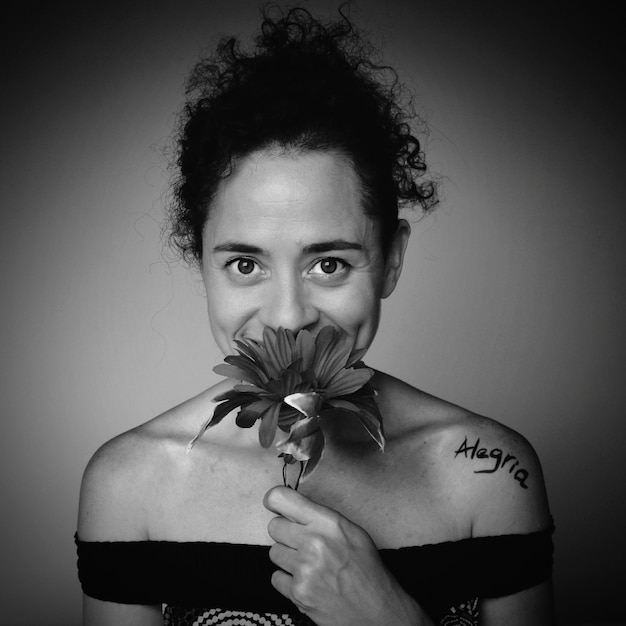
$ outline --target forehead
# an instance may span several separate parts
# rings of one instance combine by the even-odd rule
[[[212,204],[205,228],[205,241],[225,238],[240,239],[254,235],[261,237],[265,234],[270,236],[301,240],[305,243],[322,238],[327,239],[331,234],[360,239],[364,244],[373,234],[375,223],[363,212],[360,185],[352,164],[345,158],[333,152],[307,152],[279,154],[264,151],[249,155],[239,162],[230,176],[222,182]]]

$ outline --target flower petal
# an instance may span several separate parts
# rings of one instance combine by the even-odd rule
[[[237,338],[234,342],[239,355],[251,361],[261,368],[263,365],[263,359],[260,355],[260,352],[263,352],[259,344],[249,339],[245,341],[237,340]],[[224,360],[228,361],[230,355]]]
[[[240,354],[241,355],[228,355],[225,359],[226,366],[216,366],[215,371],[224,375],[241,379],[256,385],[263,385],[269,379],[263,366],[256,363],[251,359]],[[236,370],[232,370],[227,366],[235,367]],[[233,372],[236,376],[231,376]],[[237,369],[240,373],[237,375]]]
[[[270,378],[275,378],[279,376],[281,370],[286,368],[289,364],[288,362],[283,365],[280,353],[277,344],[277,331],[275,331],[270,327],[266,326],[263,331],[263,346],[265,354],[265,358],[264,362],[266,366]]]
[[[299,373],[289,369],[286,369],[281,371],[279,378],[268,381],[268,382],[265,386],[268,391],[281,399],[293,392],[297,386],[302,381]]]
[[[315,342],[311,333],[305,329],[302,329],[297,335],[295,339],[296,343],[296,348],[295,352],[302,360],[301,371],[308,371],[312,366],[315,353]]]
[[[284,369],[290,366],[293,361],[296,357],[295,350],[295,338],[293,332],[287,329],[280,327],[276,334],[276,348],[280,361],[281,368]]]
[[[259,431],[259,442],[263,448],[269,448],[272,444],[274,440],[277,428],[278,420],[278,416],[280,409],[280,404],[274,402],[262,416]]]
[[[329,377],[329,373],[327,369],[327,365],[329,360],[337,349],[337,344],[340,334],[339,330],[335,327],[331,326],[327,326],[322,328],[315,338],[315,352],[312,369],[316,372],[319,386],[325,386],[325,379]],[[332,371],[330,376],[336,372]]]
[[[301,377],[303,382],[307,385],[308,389],[311,389],[312,387],[317,385],[317,377],[313,369],[309,369],[301,373]]]
[[[213,402],[221,402],[224,400],[228,400],[233,398],[240,394],[233,388],[231,388],[222,393],[217,395],[213,398]]]
[[[259,417],[259,413],[255,411],[250,411],[246,409],[241,409],[237,414],[235,421],[237,426],[241,428],[251,428],[255,424]]]
[[[238,407],[247,404],[252,400],[245,394],[238,394],[237,396],[216,406],[212,415],[203,423],[198,432],[188,444],[186,448],[186,454],[189,453],[197,441],[204,433],[207,429],[216,425],[225,417]]]
[[[239,427],[246,428],[253,426],[263,413],[275,403],[271,399],[264,398],[248,405],[245,409],[241,409],[238,413],[236,419],[236,423]]]
[[[328,404],[335,409],[327,409],[322,413],[322,417],[331,417],[342,416],[333,412],[335,411],[347,411],[357,416],[363,426],[377,444],[382,451],[384,451],[385,441],[382,425],[382,418],[375,402],[373,403],[373,407],[368,403],[358,403],[358,401],[351,402],[341,398],[328,400]]]
[[[292,392],[302,381],[300,374],[296,371],[292,369],[286,369],[281,372],[280,377],[282,388],[281,396],[284,397]]]
[[[245,370],[233,365],[226,363],[220,363],[213,368],[213,372],[226,377],[243,380],[248,380],[248,374]],[[254,381],[247,381],[250,382],[256,382]]]
[[[304,461],[309,459],[311,454],[315,449],[316,442],[313,437],[316,433],[321,433],[319,416],[315,416],[302,419],[293,424],[288,437],[275,445],[283,454],[287,454],[292,455],[297,461]]]
[[[347,395],[358,391],[363,385],[369,381],[373,374],[373,370],[367,368],[347,369],[343,369],[336,373],[322,392],[325,398],[329,398]]]
[[[304,470],[302,476],[302,480],[306,479],[315,469],[322,458],[325,442],[323,432],[320,428],[311,438],[312,440],[309,451],[309,459],[306,461]]]
[[[248,384],[242,383],[244,384],[237,384],[233,386],[233,391],[237,393],[246,393],[253,394],[259,396],[264,396],[268,394],[265,389],[261,387],[254,385]]]
[[[363,426],[380,448],[380,450],[384,452],[385,444],[385,440],[382,428],[382,423],[376,419],[376,418],[365,412],[359,412],[358,416]]]
[[[294,393],[284,397],[283,401],[288,405],[294,408],[307,417],[313,417],[319,415],[322,406],[323,400],[322,396],[315,392],[306,392],[304,393]]]
[[[209,424],[211,427],[217,424],[225,417],[238,407],[245,407],[257,399],[255,397],[247,394],[238,394],[233,397],[217,405],[214,411],[213,416]]]
[[[316,364],[316,371],[318,375],[318,383],[321,388],[326,387],[331,379],[340,371],[344,368],[350,354],[350,347],[347,340],[347,335],[342,331],[338,331],[331,337],[329,334],[329,341],[324,347]]]
[[[228,362],[233,358],[241,358],[249,364],[249,366],[262,373],[263,380],[266,381],[278,374],[278,370],[271,363],[266,351],[262,345],[252,340],[242,341],[236,340],[237,349],[240,353],[239,357],[230,355],[224,359]]]
[[[360,349],[356,349],[351,352],[346,363],[345,367],[347,368],[352,367],[358,364],[367,351],[367,348],[362,348]]]
[[[289,432],[290,428],[297,420],[301,419],[301,414],[295,409],[283,403],[279,414],[279,418],[278,427],[284,432]]]

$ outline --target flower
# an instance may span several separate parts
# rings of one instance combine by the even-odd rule
[[[263,342],[235,340],[237,354],[225,357],[224,362],[213,369],[216,373],[241,381],[228,391],[215,398],[219,405],[187,447],[187,453],[207,429],[214,426],[237,408],[236,424],[243,428],[250,428],[259,420],[259,440],[262,447],[269,448],[273,443],[278,429],[289,434],[275,445],[286,464],[298,461],[302,463],[302,475],[305,479],[317,466],[323,454],[324,444],[323,424],[326,419],[333,419],[348,415],[355,415],[382,451],[385,443],[382,428],[382,419],[376,403],[376,392],[369,382],[374,372],[359,360],[366,350],[352,350],[345,332],[332,326],[326,326],[314,337],[308,330],[301,330],[296,334],[282,327],[277,330],[267,327],[263,330]]]

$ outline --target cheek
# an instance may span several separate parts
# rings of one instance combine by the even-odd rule
[[[360,320],[365,322],[376,315],[378,311],[378,302],[380,301],[371,294],[361,293],[357,293],[350,301],[348,305],[350,313],[356,321]]]
[[[259,294],[246,293],[233,288],[218,281],[212,283],[205,281],[209,323],[215,338],[222,337],[228,342],[241,331],[243,326],[254,316],[254,312],[258,310]]]
[[[353,312],[355,316],[360,316],[366,319],[377,314],[380,308],[381,296],[381,282],[378,275],[367,274],[353,286],[352,292],[346,295],[346,306]]]
[[[207,302],[207,309],[210,325],[214,333],[229,325],[229,319],[231,323],[234,312],[233,307],[233,299],[228,297],[219,287],[214,281],[209,280],[205,280],[205,286]]]
[[[333,302],[328,304],[326,311],[335,323],[347,330],[357,331],[364,327],[369,327],[377,325],[380,310],[380,300],[372,289],[356,289],[343,294]]]
[[[208,295],[207,304],[208,314],[212,325],[224,327],[231,327],[235,325],[242,315],[243,309],[241,302],[233,297],[223,296],[215,292]]]

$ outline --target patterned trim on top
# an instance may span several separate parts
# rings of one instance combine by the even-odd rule
[[[306,626],[314,623],[304,615],[275,614],[269,613],[260,614],[252,612],[234,611],[215,608],[209,609],[187,608],[168,605],[163,605],[164,626]],[[440,622],[438,626],[478,626],[479,606],[479,598],[474,598],[450,609]]]
[[[449,612],[440,622],[440,626],[478,626],[479,609],[478,604],[478,598],[473,599],[461,604],[457,607],[452,607]]]
[[[313,623],[303,615],[301,619],[294,621],[294,617],[287,614],[280,615],[269,613],[260,614],[251,612],[224,610],[218,608],[206,609],[186,609],[182,607],[165,606],[163,613],[165,626],[302,626]]]

